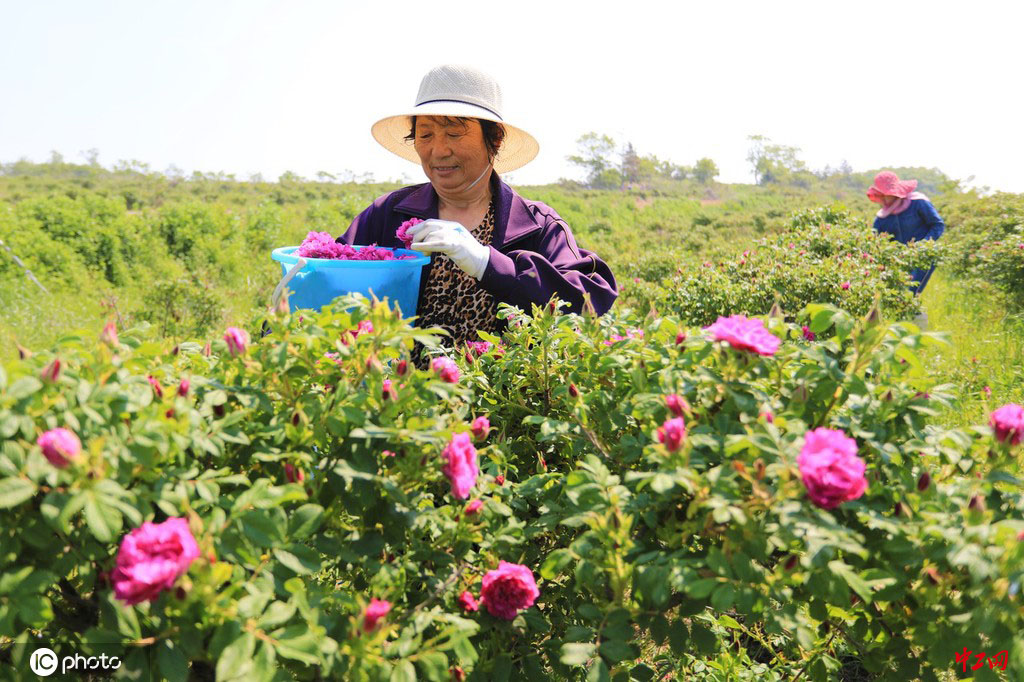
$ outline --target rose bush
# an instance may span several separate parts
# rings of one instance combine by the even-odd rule
[[[319,314],[273,315],[270,335],[166,346],[142,328],[120,329],[118,347],[79,336],[0,368],[0,638],[0,661],[21,667],[41,639],[88,654],[120,642],[125,672],[179,679],[478,679],[651,679],[671,672],[679,679],[833,680],[850,663],[893,679],[934,679],[960,648],[1008,647],[1012,675],[1021,674],[1019,587],[1024,571],[1024,504],[1015,470],[1019,447],[1001,447],[991,426],[948,430],[929,423],[937,407],[950,405],[952,387],[931,385],[918,355],[941,337],[819,304],[759,321],[780,343],[771,355],[741,350],[674,316],[643,317],[622,309],[599,318],[502,308],[515,324],[468,357],[460,350],[437,370],[417,370],[410,361],[414,342],[436,347],[436,330],[412,328],[386,308],[354,296]],[[60,469],[47,458],[38,438],[57,427],[73,431],[82,445],[72,464]],[[840,430],[849,439],[813,448],[814,482],[835,506],[815,505],[800,460],[810,434]],[[61,370],[47,383],[38,377],[59,358]]]

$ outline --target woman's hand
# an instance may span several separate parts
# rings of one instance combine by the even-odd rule
[[[482,244],[459,222],[436,219],[429,219],[408,229],[407,234],[413,237],[411,248],[418,251],[444,253],[458,266],[477,280],[482,278],[490,257],[490,247]]]

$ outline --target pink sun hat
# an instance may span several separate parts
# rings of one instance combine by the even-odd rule
[[[875,176],[873,185],[866,192],[868,198],[875,203],[882,203],[882,195],[894,196],[900,198],[906,198],[916,189],[918,182],[914,180],[901,181],[897,175],[890,171],[882,171]]]

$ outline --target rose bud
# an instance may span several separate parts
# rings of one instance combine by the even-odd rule
[[[579,397],[579,391],[574,383],[570,383],[568,390],[570,396],[574,398]]]
[[[400,376],[405,376],[408,371],[408,364],[406,360],[402,359],[397,363],[396,373]]]
[[[177,394],[182,397],[187,397],[190,389],[190,380],[187,378],[183,378],[180,382],[178,387]]]
[[[690,410],[690,406],[685,399],[676,394],[671,394],[664,397],[666,405],[675,416],[679,417],[683,417],[685,411],[687,414]]]
[[[172,355],[176,356],[180,353],[180,349],[179,345],[175,345],[172,350]]]
[[[764,478],[766,471],[766,467],[764,461],[759,457],[754,463],[755,472],[755,476],[757,480],[761,480]]]
[[[894,504],[893,511],[893,516],[901,516],[903,512],[903,508],[902,503],[898,501]]]
[[[968,506],[969,509],[980,511],[985,511],[985,503],[983,498],[979,495],[974,495],[970,500]]]
[[[112,321],[108,321],[105,325],[101,333],[100,340],[113,348],[117,347],[119,342],[116,328],[116,324]]]
[[[225,408],[223,404],[215,405],[212,408],[215,415],[219,418],[223,417],[225,414]]]
[[[176,414],[174,409],[172,408],[173,409],[168,409],[165,413],[165,417],[169,419],[173,419],[174,418]]]
[[[933,585],[937,585],[940,581],[940,575],[935,567],[930,566],[924,570],[929,581]]]
[[[466,504],[464,510],[464,514],[468,516],[470,515],[474,515],[479,512],[483,505],[483,501],[479,499],[475,499]]]
[[[505,478],[503,475],[500,474],[495,477],[495,483],[499,486],[503,486],[504,482],[505,482]]]
[[[683,344],[687,338],[687,335],[683,332],[678,332],[675,339],[675,343],[677,346]]]
[[[42,371],[40,377],[44,382],[52,383],[57,381],[61,373],[62,364],[59,358],[55,358],[52,362],[47,365]]]
[[[298,412],[294,412],[291,418],[291,424],[294,426],[298,426],[300,422],[300,416]]]
[[[929,488],[930,482],[930,476],[928,472],[923,472],[919,478],[917,484],[917,489],[920,491],[924,491]]]
[[[302,469],[294,466],[290,462],[286,462],[284,465],[286,479],[293,484],[304,480],[304,473]]]
[[[479,416],[472,422],[471,427],[474,438],[477,441],[481,441],[487,438],[491,427],[488,418],[484,416]]]
[[[393,382],[389,379],[384,379],[382,385],[382,399],[387,400],[392,400],[396,398],[396,391],[393,386]]]
[[[465,672],[461,667],[456,665],[450,669],[451,678],[452,682],[464,682],[466,678]]]
[[[787,571],[791,571],[797,566],[798,560],[798,555],[791,555],[786,561],[783,568]]]
[[[163,399],[163,391],[162,387],[157,379],[151,375],[147,375],[147,380],[150,384],[156,397],[159,399]]]
[[[34,354],[30,350],[24,347],[19,344],[16,344],[18,349],[19,359],[23,360],[29,358]]]

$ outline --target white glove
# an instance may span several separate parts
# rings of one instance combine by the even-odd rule
[[[413,237],[411,249],[427,252],[436,252],[445,254],[459,267],[477,280],[481,279],[489,261],[490,247],[482,244],[459,222],[436,219],[429,219],[408,229],[407,234]]]

